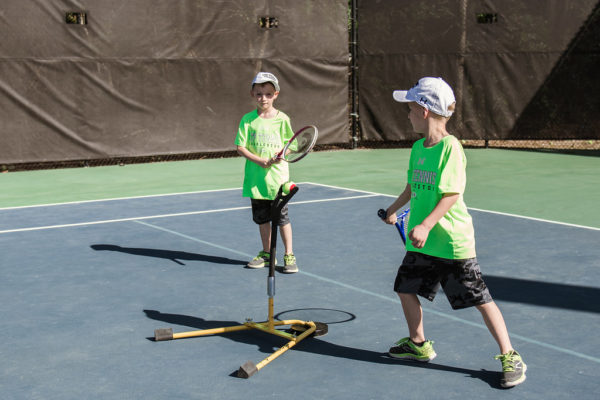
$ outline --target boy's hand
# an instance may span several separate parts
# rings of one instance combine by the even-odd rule
[[[409,233],[408,236],[412,243],[415,248],[423,248],[425,244],[428,237],[430,230],[424,224],[419,224],[412,229]]]
[[[396,223],[397,219],[397,217],[396,213],[388,213],[386,218],[384,220],[385,223],[388,224],[392,225]]]
[[[281,160],[276,158],[277,157],[272,157],[274,158],[261,159],[259,165],[264,168],[268,168],[272,165],[281,162]]]

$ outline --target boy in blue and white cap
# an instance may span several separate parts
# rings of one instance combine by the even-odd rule
[[[456,101],[452,89],[442,78],[424,77],[410,90],[398,90],[393,92],[394,100],[408,104],[409,112],[408,116],[414,130],[425,136],[413,144],[410,156],[406,188],[388,208],[385,223],[392,224],[396,222],[396,211],[410,201],[409,233],[406,245],[407,252],[398,271],[394,287],[400,298],[410,335],[398,341],[390,348],[389,353],[393,358],[429,361],[436,357],[432,341],[426,339],[423,326],[423,314],[418,295],[432,301],[441,286],[454,310],[474,306],[480,311],[487,327],[499,346],[501,354],[495,357],[502,361],[503,375],[500,383],[504,387],[513,387],[525,381],[526,365],[512,346],[502,314],[492,298],[482,278],[476,256],[473,224],[463,199],[466,182],[466,158],[459,140],[447,132],[446,125],[454,111]]]

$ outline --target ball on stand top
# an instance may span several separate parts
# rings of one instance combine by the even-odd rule
[[[282,191],[283,195],[288,195],[292,189],[296,187],[296,184],[293,182],[291,181],[284,183]]]

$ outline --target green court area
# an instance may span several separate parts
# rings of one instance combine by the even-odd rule
[[[600,160],[594,156],[497,149],[466,149],[468,182],[465,198],[469,207],[598,228],[600,228],[600,213],[597,207],[597,200],[600,196]],[[0,196],[0,208],[139,196],[242,187],[244,158],[229,158],[85,168],[15,172],[0,174],[2,189]],[[318,151],[291,167],[292,179],[297,182],[312,182],[391,195],[399,193],[406,183],[406,171],[410,149],[387,149],[365,150]]]

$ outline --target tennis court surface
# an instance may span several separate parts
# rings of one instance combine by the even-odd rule
[[[324,336],[306,339],[246,380],[235,376],[239,366],[249,360],[259,362],[287,341],[255,330],[162,342],[153,341],[154,329],[171,327],[177,332],[242,324],[248,317],[260,322],[267,318],[267,269],[251,270],[243,267],[259,250],[258,230],[252,221],[248,200],[241,197],[241,188],[234,189],[0,209],[0,251],[2,255],[2,277],[0,281],[1,339],[0,391],[10,399],[200,399],[301,397],[311,399],[519,398],[530,399],[596,398],[600,388],[600,354],[597,331],[600,321],[600,229],[473,209],[479,260],[490,290],[504,314],[514,347],[521,352],[529,368],[526,383],[509,390],[499,388],[501,363],[492,357],[499,351],[475,308],[452,312],[442,292],[433,303],[424,302],[426,336],[433,340],[438,357],[430,363],[402,362],[387,357],[388,346],[407,334],[400,304],[391,288],[404,251],[395,229],[380,222],[375,212],[393,201],[388,195],[301,182],[299,191],[289,205],[300,272],[293,275],[276,274],[275,318],[313,320],[327,323],[330,331]]]

